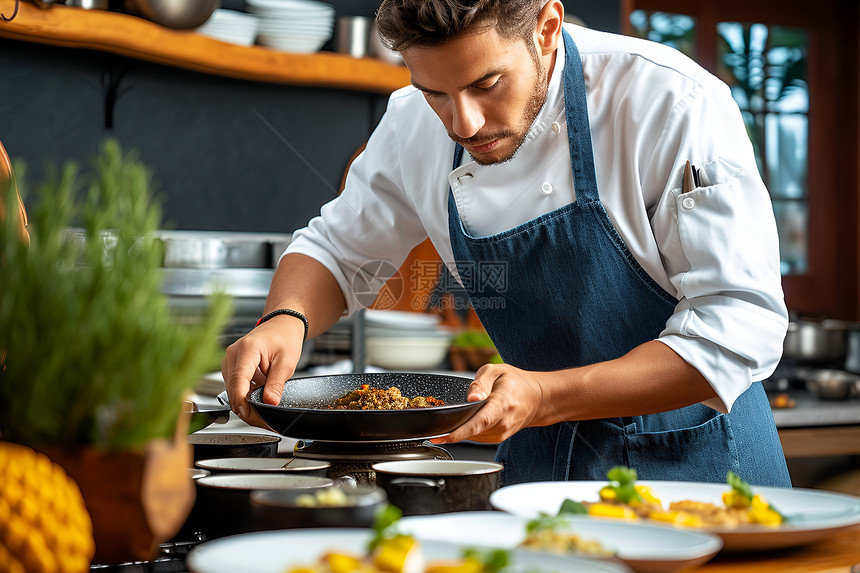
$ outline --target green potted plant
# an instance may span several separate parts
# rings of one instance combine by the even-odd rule
[[[502,359],[490,337],[484,329],[469,328],[456,335],[452,341],[449,353],[449,359],[452,370],[461,371],[476,371],[486,364],[491,363],[502,363]]]
[[[82,175],[72,163],[40,188],[36,203],[30,207],[30,246],[20,240],[15,192],[10,185],[0,182],[8,216],[0,220],[0,440],[27,444],[50,455],[78,482],[93,520],[97,562],[108,564],[126,560],[152,558],[158,543],[170,538],[179,530],[193,503],[194,489],[188,471],[192,456],[187,440],[187,416],[182,415],[183,399],[220,352],[218,338],[231,312],[230,298],[220,293],[212,298],[207,316],[195,325],[184,324],[170,310],[161,289],[161,243],[152,236],[161,224],[161,209],[151,194],[151,173],[133,154],[124,155],[115,140],[105,142],[92,175]],[[21,166],[15,166],[22,195]]]

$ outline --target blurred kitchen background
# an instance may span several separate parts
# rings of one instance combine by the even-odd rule
[[[25,180],[42,181],[52,167],[69,160],[88,166],[105,137],[116,137],[126,150],[134,149],[153,170],[164,208],[165,290],[177,310],[190,317],[216,285],[227,288],[238,300],[236,315],[224,335],[225,345],[248,331],[260,313],[273,269],[290,236],[340,191],[345,169],[383,114],[389,92],[408,83],[408,74],[397,59],[373,41],[372,19],[378,0],[331,0],[327,3],[263,0],[69,0],[63,2],[0,0],[0,139],[12,158],[26,163]],[[778,221],[786,299],[793,317],[781,368],[766,382],[795,483],[860,491],[860,254],[858,184],[860,180],[860,52],[858,3],[842,0],[618,0],[603,2],[565,0],[570,19],[597,29],[649,38],[681,49],[729,84],[743,112]],[[419,245],[375,304],[378,312],[346,319],[307,348],[301,367],[383,368],[473,371],[495,355],[480,333],[480,325],[446,275],[429,244]],[[203,13],[159,10],[169,4],[194,6]],[[383,310],[426,315],[383,314]]]

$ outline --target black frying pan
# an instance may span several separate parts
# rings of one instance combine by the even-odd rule
[[[214,423],[227,423],[231,411],[229,405],[203,405],[194,403],[186,400],[183,404],[183,412],[190,413],[189,433],[193,433]]]
[[[369,373],[308,377],[288,380],[279,405],[275,406],[262,403],[262,388],[257,388],[248,395],[248,401],[264,421],[275,431],[283,435],[303,440],[345,442],[375,442],[424,439],[446,435],[464,423],[483,405],[484,401],[467,402],[466,397],[471,378],[417,373]],[[396,385],[405,397],[431,396],[444,400],[445,406],[399,410],[331,410],[327,406],[343,395],[358,388],[362,384],[385,389]]]

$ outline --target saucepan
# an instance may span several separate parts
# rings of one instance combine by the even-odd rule
[[[376,474],[377,484],[385,490],[390,501],[402,510],[404,515],[427,514],[461,511],[491,510],[490,494],[500,487],[500,478],[503,465],[495,462],[466,460],[415,459],[375,463],[372,467]]]
[[[279,405],[265,404],[262,400],[263,387],[252,390],[247,399],[262,419],[277,433],[302,440],[344,442],[382,442],[426,439],[445,435],[465,423],[486,401],[467,402],[466,397],[472,378],[434,374],[385,372],[307,377],[288,380]],[[358,388],[363,384],[382,389],[397,387],[405,397],[430,396],[443,400],[445,405],[425,408],[394,410],[341,410],[328,408],[336,399]]]
[[[795,361],[801,364],[829,364],[840,365],[845,362],[848,323],[842,321],[829,319],[821,320],[802,319],[790,322],[784,342],[783,358]]]
[[[247,433],[240,433],[201,432],[188,435],[188,442],[192,445],[194,461],[230,457],[276,457],[279,444],[283,439],[279,436],[269,434]]]

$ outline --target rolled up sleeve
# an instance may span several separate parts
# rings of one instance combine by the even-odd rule
[[[753,153],[738,110],[725,91],[689,103],[676,126],[674,173],[680,173],[684,156],[699,164],[703,185],[687,193],[681,193],[680,177],[669,183],[652,221],[668,278],[677,291],[679,302],[659,338],[704,375],[719,397],[704,404],[727,413],[734,402],[753,382],[764,379],[773,372],[781,358],[788,320],[781,282],[777,231],[770,198],[758,172]]]

